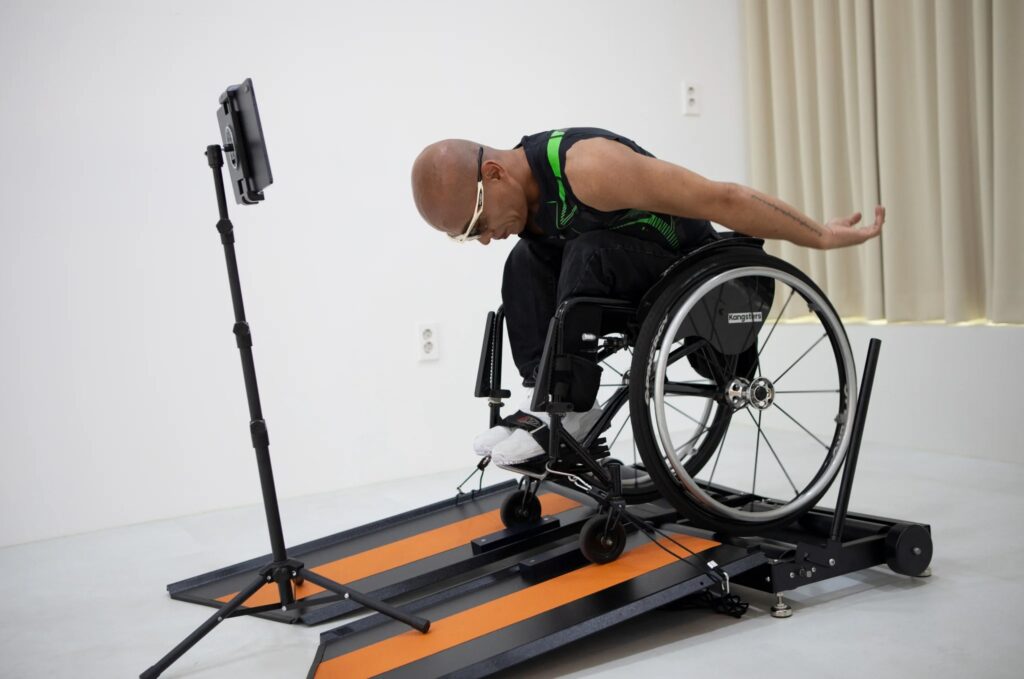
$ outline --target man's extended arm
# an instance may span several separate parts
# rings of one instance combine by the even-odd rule
[[[861,218],[860,213],[821,224],[779,199],[738,184],[712,181],[677,165],[638,154],[622,144],[603,139],[578,142],[570,151],[566,171],[576,194],[584,203],[601,210],[633,208],[680,216],[710,220],[744,234],[764,238],[782,239],[804,246],[820,249],[828,249],[858,244],[878,235],[885,220],[885,208],[879,205],[875,209],[875,222],[870,226],[859,228],[854,226]]]
[[[861,220],[861,213],[857,212],[846,218],[835,218],[822,225],[779,199],[737,184],[730,184],[724,190],[730,194],[723,202],[716,217],[705,217],[742,233],[763,238],[779,238],[804,246],[820,249],[828,249],[858,244],[878,235],[885,220],[885,208],[880,205],[875,207],[875,220],[872,225],[861,228],[853,227]]]

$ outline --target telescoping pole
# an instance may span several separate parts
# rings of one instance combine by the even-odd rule
[[[214,177],[219,214],[217,226],[224,249],[235,319],[233,330],[240,353],[250,416],[250,432],[256,455],[265,510],[274,561],[278,563],[287,559],[278,503],[269,452],[269,439],[266,425],[262,413],[252,351],[252,340],[249,326],[246,321],[234,245],[233,226],[229,218],[222,171],[223,161],[221,149],[218,145],[207,146],[206,154]],[[292,593],[289,583],[279,582],[283,604],[292,602]]]

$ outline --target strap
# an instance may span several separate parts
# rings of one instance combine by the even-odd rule
[[[505,426],[517,429],[521,429],[529,433],[545,452],[549,450],[550,431],[547,425],[536,416],[523,411],[516,411],[518,412],[504,418],[499,424]]]
[[[513,414],[506,417],[501,420],[499,425],[517,429],[522,429],[531,433],[541,428],[546,428],[546,424],[536,416],[520,410]]]

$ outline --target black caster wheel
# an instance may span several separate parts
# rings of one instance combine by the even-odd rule
[[[503,524],[508,528],[530,524],[538,522],[542,515],[541,502],[534,493],[523,490],[517,490],[509,495],[503,500],[500,511],[500,516]]]
[[[604,564],[616,560],[622,553],[626,544],[627,534],[625,528],[622,523],[617,521],[609,526],[607,514],[597,514],[585,522],[580,533],[580,548],[585,558],[589,561],[596,564]]]
[[[896,573],[912,576],[919,576],[927,570],[931,560],[933,552],[931,537],[929,532],[925,527],[918,524],[896,524],[887,532],[885,541],[887,565]]]

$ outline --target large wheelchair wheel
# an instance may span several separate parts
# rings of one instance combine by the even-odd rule
[[[819,502],[837,475],[848,451],[857,395],[855,366],[848,339],[839,317],[820,289],[798,269],[751,246],[729,248],[704,258],[680,274],[678,284],[667,288],[648,310],[637,339],[630,371],[630,414],[637,447],[651,481],[679,511],[699,524],[730,533],[749,534],[792,522]],[[799,346],[772,335],[785,313],[805,313],[793,334],[801,338]]]

